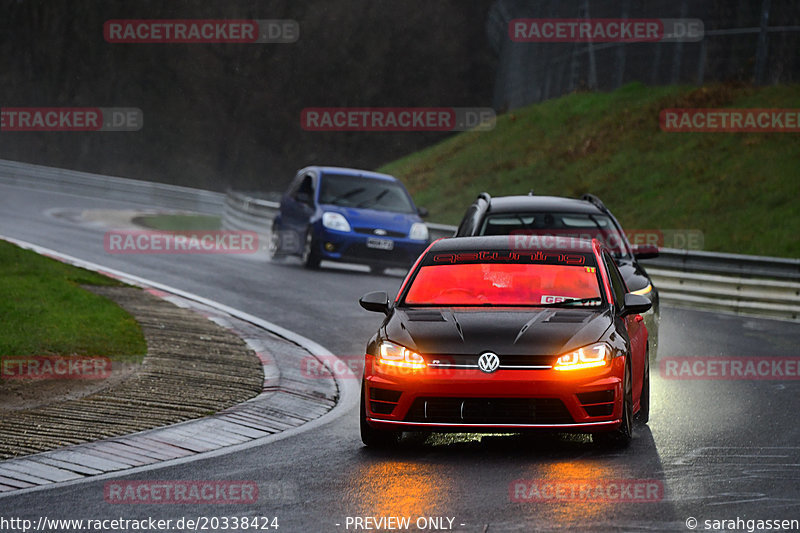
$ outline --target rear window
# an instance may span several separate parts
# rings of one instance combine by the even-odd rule
[[[429,254],[409,286],[403,304],[411,306],[516,306],[571,305],[596,306],[602,305],[603,300],[593,254],[552,254],[538,257],[534,254],[483,254],[490,257],[489,261],[478,259],[480,252],[453,254]],[[577,303],[568,303],[572,300],[582,300]]]
[[[610,218],[604,215],[596,214],[568,213],[511,213],[489,214],[484,220],[476,235],[552,235],[590,240],[594,238],[600,240],[612,253],[616,257],[628,257],[628,251],[622,234],[618,231]]]
[[[402,213],[415,213],[416,211],[406,191],[400,184],[391,181],[335,174],[322,174],[319,199],[319,203],[355,208],[361,208]]]

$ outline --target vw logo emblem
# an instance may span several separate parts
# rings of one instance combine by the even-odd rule
[[[387,235],[388,232],[386,230],[382,229],[375,229],[374,232],[375,235],[383,236]]]
[[[481,354],[478,360],[478,366],[480,370],[486,373],[491,373],[495,372],[498,368],[500,363],[499,357],[495,354],[491,352],[486,352]]]

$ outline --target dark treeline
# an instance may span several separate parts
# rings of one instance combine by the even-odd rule
[[[326,106],[485,106],[491,103],[495,63],[485,35],[486,14],[492,0],[439,0],[435,2],[395,0],[290,0],[210,2],[129,0],[59,1],[0,0],[0,107],[137,107],[143,110],[145,128],[138,132],[46,133],[0,132],[0,157],[107,174],[222,190],[228,187],[266,190],[282,188],[294,169],[313,162],[371,168],[442,139],[442,133],[306,133],[299,124],[302,108]],[[108,44],[102,34],[106,19],[143,19],[294,19],[300,23],[301,39],[295,44]]]

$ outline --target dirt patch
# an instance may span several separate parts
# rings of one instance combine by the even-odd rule
[[[56,402],[78,399],[117,385],[129,378],[137,372],[141,365],[133,363],[121,362],[113,362],[111,376],[101,380],[45,380],[36,381],[26,380],[0,380],[0,413],[37,408]]]
[[[104,383],[42,383],[42,392],[52,396],[35,398],[33,389],[18,388],[8,392],[15,400],[17,409],[6,409],[0,422],[0,458],[7,458],[139,431],[208,415],[252,398],[262,391],[263,373],[260,360],[239,337],[195,312],[181,308],[139,289],[127,287],[91,287],[93,291],[113,300],[134,316],[141,326],[149,348],[142,365],[123,367]]]

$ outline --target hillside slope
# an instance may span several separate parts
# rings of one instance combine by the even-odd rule
[[[702,230],[707,250],[792,257],[800,257],[800,210],[797,203],[800,190],[800,133],[669,133],[661,131],[657,117],[663,108],[700,107],[760,108],[800,108],[800,86],[753,87],[721,85],[702,87],[648,87],[633,83],[611,93],[578,93],[530,106],[499,117],[495,130],[488,132],[467,132],[391,163],[380,169],[403,179],[419,204],[429,208],[435,221],[455,224],[480,190],[495,195],[528,193],[576,196],[588,191],[597,195],[609,206],[627,229]]]

